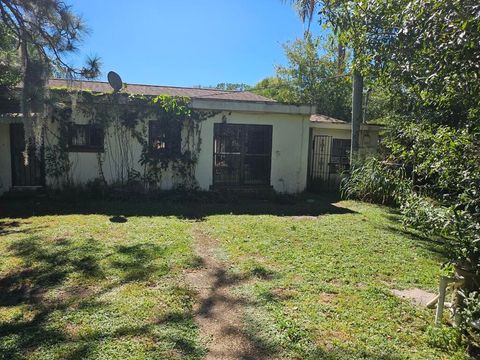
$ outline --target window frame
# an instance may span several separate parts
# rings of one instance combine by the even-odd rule
[[[272,153],[273,135],[273,126],[269,124],[252,124],[222,123],[214,123],[213,151],[213,163],[212,186],[243,187],[258,187],[271,186]],[[258,129],[263,133],[263,137],[264,151],[260,153],[253,153],[248,151],[248,139],[250,134]],[[265,177],[262,179],[258,179],[247,176],[248,161],[253,159],[260,161],[265,161]],[[221,169],[220,164],[225,161],[228,156],[232,159],[236,158],[237,166],[235,169],[236,173],[231,179],[224,179],[220,173]],[[233,136],[229,139],[233,144],[235,141],[238,151],[226,151],[222,147],[221,142],[230,137]]]
[[[182,149],[182,128],[181,123],[176,124],[167,128],[168,123],[160,120],[150,120],[148,123],[148,144],[149,148],[153,154],[159,155],[166,154],[171,155],[176,154],[181,155]],[[153,145],[154,141],[158,137],[162,138],[161,142],[164,142],[164,147],[162,148],[155,149]]]
[[[94,123],[84,124],[70,123],[68,127],[68,152],[104,152],[105,136],[105,132],[103,126]],[[78,129],[84,129],[85,133],[85,144],[80,145],[73,143],[74,132],[78,131]],[[91,132],[97,131],[101,132],[98,137],[101,139],[101,144],[92,144],[92,139],[95,135]]]
[[[330,157],[330,164],[346,165],[350,163],[350,159],[351,139],[336,138],[332,138],[331,144]]]

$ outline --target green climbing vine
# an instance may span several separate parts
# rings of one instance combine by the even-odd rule
[[[158,187],[167,172],[172,175],[174,186],[189,189],[196,188],[195,170],[201,148],[201,125],[203,121],[215,115],[217,112],[196,110],[189,107],[190,99],[186,97],[153,96],[104,93],[94,93],[62,88],[51,89],[49,103],[52,123],[57,124],[57,131],[49,131],[50,139],[45,147],[46,172],[58,185],[72,184],[72,158],[69,154],[68,143],[69,127],[80,116],[89,124],[94,124],[104,129],[105,150],[97,152],[98,181],[107,186],[106,172],[110,172],[111,185],[140,185],[146,190]],[[162,129],[162,137],[152,144],[152,140],[149,136],[151,128]]]

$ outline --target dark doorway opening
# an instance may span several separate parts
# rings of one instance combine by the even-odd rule
[[[221,124],[214,124],[214,131],[213,182],[214,186],[238,186],[242,187],[259,186],[270,186],[272,142],[272,125],[266,125]]]
[[[43,146],[41,147],[40,152],[37,153],[33,139],[30,139],[28,146],[28,164],[25,164],[25,158],[23,153],[25,150],[25,136],[23,124],[10,124],[10,131],[11,154],[12,174],[12,185],[15,187],[30,187],[45,186],[45,180],[43,154]]]
[[[334,190],[338,190],[340,183],[342,174],[349,170],[350,157],[349,156],[351,143],[351,139],[338,139],[331,136],[323,135],[311,135],[308,175],[308,182],[307,186],[309,191]]]

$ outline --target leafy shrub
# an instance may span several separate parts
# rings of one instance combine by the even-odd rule
[[[460,324],[460,328],[466,333],[470,343],[474,345],[475,347],[480,348],[480,292],[474,291],[464,295],[463,304],[465,305],[460,309],[459,313],[461,320]]]
[[[428,342],[431,346],[439,348],[448,351],[454,351],[460,347],[461,341],[461,335],[458,329],[450,327],[445,326],[441,327],[431,327],[427,328],[427,332]]]
[[[108,189],[107,185],[103,179],[99,178],[95,178],[85,183],[85,195],[91,198],[96,199],[101,199],[105,198],[106,195],[109,189]]]
[[[343,179],[341,186],[342,197],[375,203],[394,205],[398,205],[403,197],[410,191],[411,183],[407,178],[403,167],[396,167],[387,164],[374,157],[368,159],[362,164],[353,166],[349,176]]]
[[[392,161],[404,164],[404,166],[412,168],[412,173],[415,180],[415,186],[420,187],[423,193],[435,199],[441,203],[449,205],[455,205],[457,209],[464,209],[473,214],[480,214],[480,129],[457,129],[446,126],[435,127],[428,124],[409,124],[399,123],[392,126],[384,142],[390,153],[389,157]]]
[[[438,237],[444,242],[449,259],[453,263],[475,273],[480,274],[480,225],[472,214],[465,210],[460,210],[453,206],[445,206],[438,202],[430,198],[425,197],[412,192],[404,197],[404,201],[401,206],[401,210],[404,224],[412,227],[426,235]]]

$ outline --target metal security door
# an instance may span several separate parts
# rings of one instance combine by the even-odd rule
[[[332,136],[324,135],[314,135],[311,142],[309,172],[309,179],[308,186],[310,190],[318,190],[328,183],[329,177],[329,166],[331,151]]]
[[[213,179],[213,184],[219,186],[264,186],[270,184],[272,137],[272,126],[268,125],[221,124],[214,124]]]
[[[31,141],[28,147],[28,163],[26,166],[23,152],[25,151],[25,137],[23,124],[11,124],[10,127],[11,154],[12,176],[12,182],[13,186],[43,186],[45,177],[44,175],[43,152],[43,148],[40,154],[40,159],[35,149],[33,141]]]

